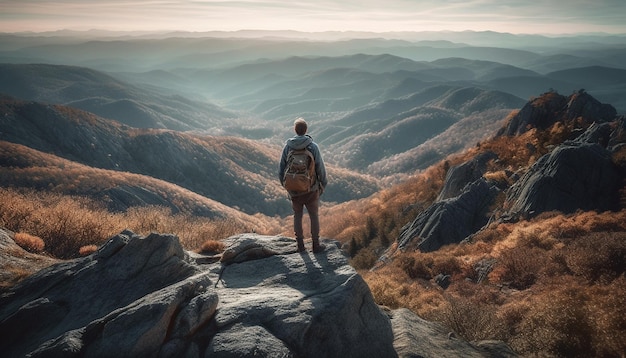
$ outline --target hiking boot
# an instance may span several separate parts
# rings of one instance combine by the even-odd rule
[[[297,252],[300,253],[304,252],[305,250],[305,248],[304,243],[302,238],[296,238],[297,244]]]
[[[324,244],[320,244],[319,241],[319,239],[313,239],[312,243],[314,244],[312,246],[314,254],[315,253],[319,253],[324,251],[326,247]]]

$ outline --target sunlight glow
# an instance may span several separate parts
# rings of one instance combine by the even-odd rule
[[[565,2],[544,0],[533,2],[514,0],[503,1],[485,0],[457,1],[453,0],[433,1],[388,0],[384,1],[373,0],[355,1],[326,0],[315,2],[275,0],[248,0],[234,1],[188,0],[83,1],[79,0],[50,1],[34,0],[0,0],[0,31],[4,32],[102,29],[118,31],[152,31],[167,30],[198,31],[234,31],[244,29],[277,30],[293,30],[314,32],[329,31],[368,31],[372,32],[466,30],[483,31],[487,30],[516,33],[576,33],[587,32],[626,33],[626,26],[622,20],[626,10],[626,2],[619,0],[605,0],[591,3],[579,0]]]

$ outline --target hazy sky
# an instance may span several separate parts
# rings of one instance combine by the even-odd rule
[[[381,0],[313,0],[309,1],[269,0],[244,0],[236,1],[202,0],[140,0],[130,1],[108,0],[99,1],[86,0],[47,1],[41,0],[0,0],[0,32],[45,31],[64,29],[83,30],[93,29],[116,30],[172,30],[197,31],[255,29],[277,30],[324,31],[329,30],[386,32],[390,31],[491,30],[500,32],[558,34],[588,32],[626,33],[626,0]]]

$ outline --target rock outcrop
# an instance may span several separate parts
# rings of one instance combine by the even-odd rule
[[[616,126],[611,123],[593,123],[573,141],[567,141],[539,159],[509,190],[507,196],[508,216],[513,218],[522,217],[528,218],[547,211],[556,210],[566,213],[571,213],[577,210],[600,211],[615,210],[618,206],[618,192],[623,179],[623,175],[613,161],[611,150],[606,148],[612,143],[619,149],[621,132],[624,123],[622,119],[615,122]]]
[[[522,134],[532,128],[543,129],[547,129],[555,123],[559,121],[566,123],[574,121],[587,126],[594,122],[606,122],[614,120],[617,113],[615,108],[608,104],[601,103],[583,90],[581,90],[567,97],[554,92],[549,92],[531,100],[514,116],[510,120],[498,133],[498,135],[512,136]]]
[[[394,343],[399,357],[417,357],[448,358],[463,357],[467,358],[476,357],[517,357],[517,354],[501,341],[482,341],[471,344],[460,339],[452,332],[446,330],[438,324],[424,320],[406,309],[399,309],[390,313],[393,329],[396,334]]]
[[[31,276],[0,296],[0,350],[3,355],[19,357],[134,357],[139,356],[162,357],[333,357],[508,356],[507,347],[500,343],[486,349],[484,343],[472,344],[459,339],[450,340],[448,332],[438,325],[420,319],[408,310],[386,311],[375,304],[368,286],[347,261],[335,242],[326,239],[326,250],[321,254],[296,253],[295,241],[289,238],[251,234],[236,235],[226,240],[228,248],[221,256],[207,256],[184,251],[175,236],[154,234],[144,238],[126,230],[110,240],[90,256],[53,265]]]
[[[483,153],[468,161],[457,166],[451,168],[446,175],[443,188],[438,196],[437,201],[441,201],[446,199],[453,198],[461,194],[467,185],[474,182],[479,179],[485,174],[488,162],[498,158],[496,154],[490,151],[489,152]]]
[[[398,241],[398,248],[402,250],[412,247],[418,248],[420,251],[427,252],[436,250],[445,245],[459,243],[485,225],[489,219],[489,208],[499,191],[497,187],[481,177],[477,180],[466,185],[462,193],[455,197],[436,202],[423,212],[418,215],[411,223],[402,228]]]
[[[469,238],[492,219],[510,221],[531,217],[547,211],[557,210],[566,213],[571,213],[577,210],[590,210],[603,211],[616,209],[619,205],[619,189],[625,176],[613,161],[612,154],[622,149],[626,133],[626,119],[617,116],[613,106],[601,103],[588,94],[581,90],[568,97],[550,92],[528,102],[497,134],[510,136],[522,134],[532,128],[547,129],[558,121],[572,128],[572,140],[567,140],[542,157],[520,176],[510,177],[515,183],[509,187],[488,181],[484,177],[489,161],[498,159],[497,155],[489,150],[468,161],[450,169],[446,176],[443,187],[436,201],[402,229],[397,241],[399,250],[416,249],[426,252],[436,250],[445,245],[457,243]],[[505,206],[496,213],[489,210],[500,190],[506,190],[507,196]],[[381,258],[382,263],[394,254],[388,251]],[[535,148],[529,143],[529,148]]]
[[[21,248],[12,238],[15,234],[11,231],[0,228],[0,295],[3,291],[8,289],[20,280],[46,267],[58,262],[58,260],[48,257],[31,253]]]
[[[617,193],[621,179],[618,171],[613,163],[609,152],[598,144],[578,143],[567,143],[558,147],[550,153],[540,158],[529,170],[509,191],[507,201],[511,202],[509,215],[519,217],[529,218],[543,212],[557,210],[566,213],[571,213],[577,210],[592,211],[604,211],[614,209],[617,204]]]

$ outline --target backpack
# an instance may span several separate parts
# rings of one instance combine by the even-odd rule
[[[308,149],[304,148],[305,149],[290,150],[287,157],[287,162],[283,180],[283,185],[287,191],[304,194],[310,192],[315,182],[316,173],[315,172],[315,163],[313,155]]]

